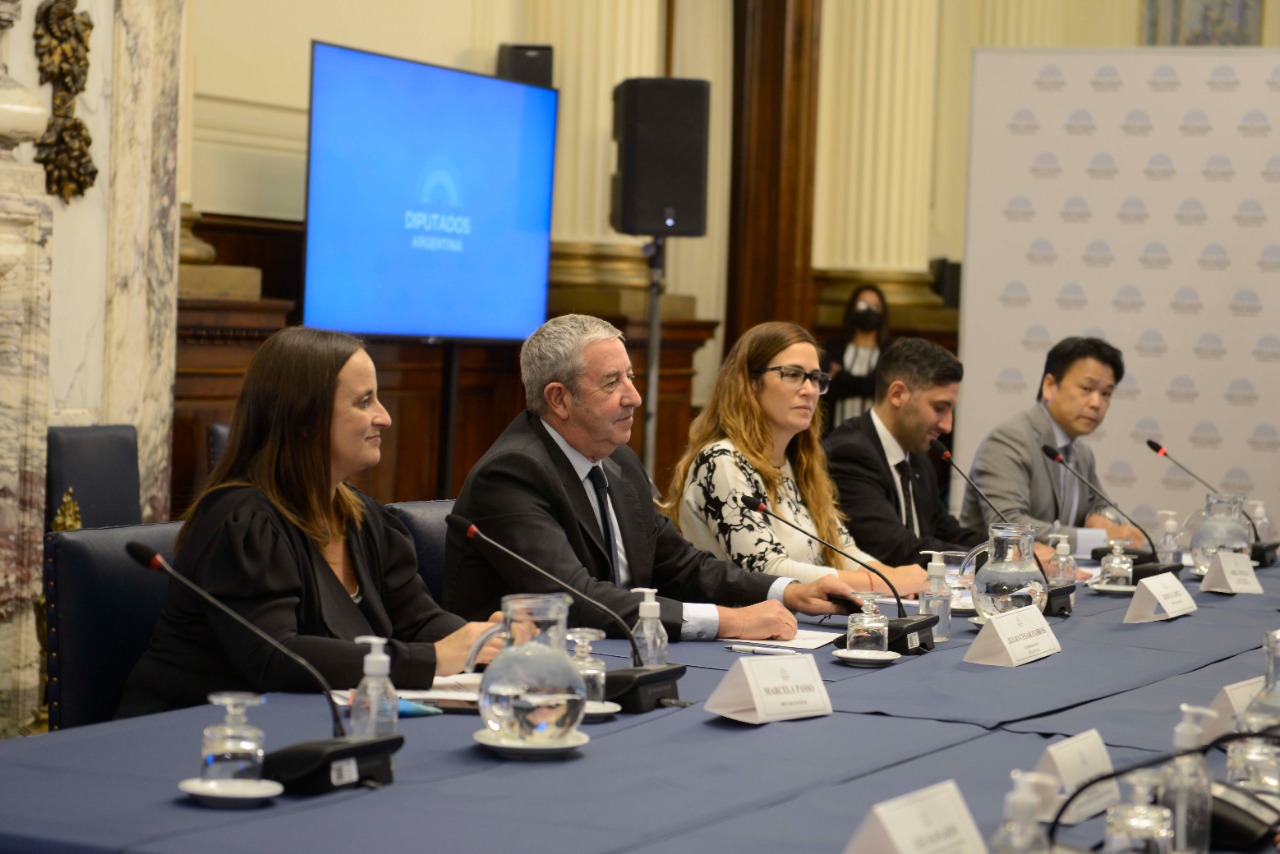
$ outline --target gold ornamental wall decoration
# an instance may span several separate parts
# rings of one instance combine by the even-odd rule
[[[74,115],[76,96],[85,89],[89,68],[89,39],[94,25],[88,12],[76,12],[76,0],[45,0],[37,9],[34,35],[40,83],[52,83],[52,114],[44,135],[35,142],[37,153],[34,159],[46,168],[46,190],[69,202],[72,196],[81,195],[95,183],[98,172],[90,154],[91,136],[85,124]]]

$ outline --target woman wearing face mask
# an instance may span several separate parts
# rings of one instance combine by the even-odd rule
[[[871,407],[874,399],[874,376],[880,353],[888,342],[889,319],[886,299],[876,285],[863,285],[853,292],[847,304],[842,325],[842,338],[829,340],[825,343],[826,370],[831,376],[830,390],[821,400],[827,415],[824,434],[850,418],[858,416]]]

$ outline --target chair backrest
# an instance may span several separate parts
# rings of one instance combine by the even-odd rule
[[[223,422],[213,422],[209,424],[207,441],[208,453],[208,467],[210,471],[215,467],[226,447],[229,435],[230,424]]]
[[[74,488],[73,497],[79,508],[82,527],[89,528],[137,524],[141,523],[139,466],[136,429],[131,425],[95,425],[77,427],[55,426],[48,429],[48,456],[46,475],[46,530],[53,518],[68,487]]]
[[[112,719],[129,672],[145,651],[165,603],[169,577],[144,568],[125,552],[125,544],[135,540],[170,556],[181,522],[47,533],[44,550],[44,588],[46,597],[48,697],[50,731]]]
[[[445,568],[445,547],[447,527],[445,519],[453,511],[454,499],[395,503],[387,505],[389,511],[403,522],[412,535],[417,555],[418,569],[433,597],[438,601],[442,599]]]

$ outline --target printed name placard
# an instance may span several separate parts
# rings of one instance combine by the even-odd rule
[[[846,848],[844,854],[986,854],[987,848],[968,808],[954,780],[948,780],[902,796],[881,802],[871,808]]]
[[[1016,666],[1046,657],[1061,650],[1060,643],[1038,609],[1032,605],[999,614],[988,620],[964,657],[965,662],[999,666]]]
[[[755,724],[832,714],[831,702],[812,655],[739,657],[704,704],[706,710],[731,719]]]
[[[1250,702],[1265,686],[1265,677],[1259,676],[1225,686],[1218,692],[1209,708],[1217,714],[1216,718],[1205,716],[1202,723],[1201,743],[1206,744],[1223,735],[1235,731],[1237,716],[1245,711]]]
[[[1061,791],[1052,793],[1041,790],[1037,819],[1044,822],[1051,821],[1068,795],[1074,792],[1091,779],[1114,771],[1106,746],[1096,728],[1090,730],[1055,743],[1046,748],[1035,770],[1056,777],[1061,783]],[[1096,784],[1080,795],[1063,815],[1062,823],[1073,825],[1085,820],[1120,802],[1120,789],[1117,781],[1111,780]]]
[[[1248,554],[1216,552],[1208,570],[1201,583],[1201,589],[1213,592],[1229,593],[1262,594],[1263,590],[1258,580]]]
[[[1197,610],[1197,606],[1189,593],[1177,577],[1170,573],[1161,573],[1141,580],[1124,618],[1124,623],[1137,623],[1157,621],[1188,614]]]

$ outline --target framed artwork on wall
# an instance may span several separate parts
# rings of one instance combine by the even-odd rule
[[[1146,0],[1144,23],[1144,44],[1151,45],[1195,46],[1207,45],[1228,46],[1261,45],[1263,0]]]

